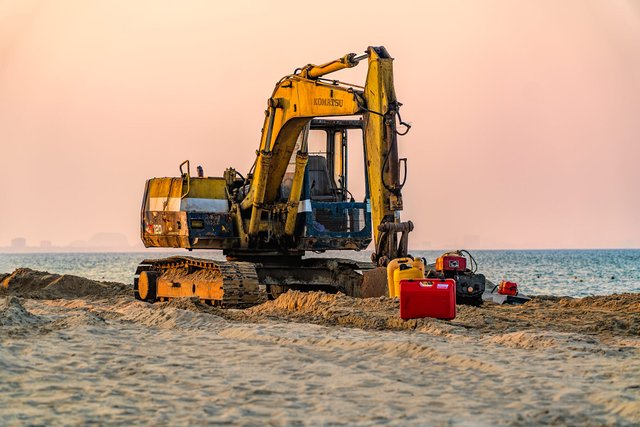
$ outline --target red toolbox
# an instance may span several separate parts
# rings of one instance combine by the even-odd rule
[[[446,320],[454,319],[456,314],[456,284],[454,279],[442,279],[438,278],[432,279],[423,278],[421,279],[406,279],[400,281],[400,318],[405,319],[420,318],[429,317]]]

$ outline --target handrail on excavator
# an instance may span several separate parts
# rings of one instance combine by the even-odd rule
[[[189,160],[184,160],[179,166],[181,176],[186,183],[187,185],[186,191],[185,193],[181,195],[181,199],[183,199],[189,194],[190,190],[190,164]],[[186,163],[186,172],[183,171],[183,167]]]

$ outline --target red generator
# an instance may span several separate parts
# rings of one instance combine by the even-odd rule
[[[466,269],[466,261],[467,263],[466,257],[455,254],[445,254],[436,259],[436,271],[447,272],[453,271],[458,272],[464,272]]]
[[[446,320],[454,319],[456,315],[456,285],[455,280],[451,279],[431,278],[424,278],[420,279],[406,279],[400,281],[400,317],[403,319],[408,319],[429,317]]]

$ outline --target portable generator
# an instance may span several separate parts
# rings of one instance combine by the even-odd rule
[[[459,250],[448,252],[437,258],[435,265],[435,271],[431,270],[426,277],[438,277],[448,279],[454,279],[456,283],[456,303],[461,304],[478,305],[482,304],[482,296],[485,290],[486,284],[486,279],[484,275],[477,273],[477,263],[471,254],[465,250]]]

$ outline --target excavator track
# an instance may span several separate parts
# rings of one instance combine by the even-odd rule
[[[137,299],[150,302],[159,301],[168,301],[175,298],[184,297],[195,297],[208,304],[229,308],[244,308],[260,303],[265,299],[265,294],[259,285],[258,277],[254,264],[249,262],[229,262],[183,256],[174,256],[161,259],[147,259],[141,262],[138,266],[134,280],[134,294]]]

